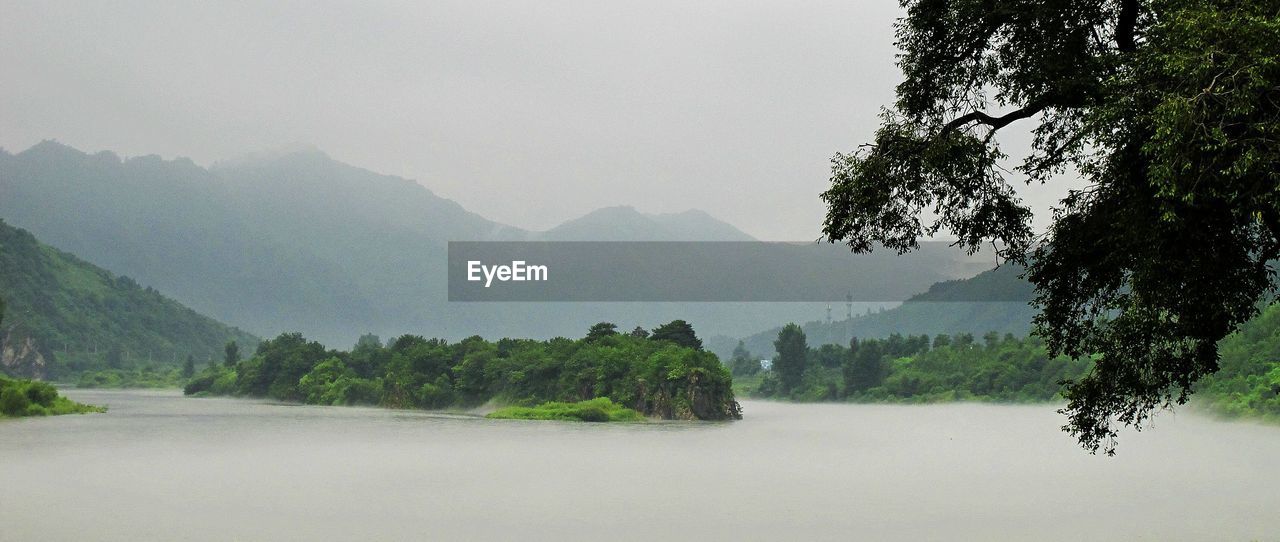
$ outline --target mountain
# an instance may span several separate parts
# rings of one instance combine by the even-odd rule
[[[1029,332],[1035,311],[1029,302],[1032,298],[1033,286],[1021,277],[1024,268],[1014,265],[1005,265],[970,278],[938,282],[925,291],[890,309],[872,312],[837,321],[810,321],[802,325],[809,346],[814,347],[824,344],[847,344],[851,338],[884,338],[896,332],[903,335],[968,333],[979,336],[992,331],[1023,336]],[[770,359],[775,355],[773,343],[781,330],[780,326],[742,338],[745,347],[755,355]],[[738,340],[728,337],[711,337],[706,340],[709,349],[724,357],[732,352]]]
[[[296,330],[332,346],[346,346],[366,331],[385,336],[413,333],[459,340],[470,335],[534,337],[578,336],[596,321],[612,321],[627,329],[681,319],[692,321],[704,335],[741,335],[785,321],[820,315],[822,304],[676,303],[452,303],[447,300],[447,246],[450,241],[542,240],[750,240],[748,235],[699,211],[649,215],[627,207],[604,208],[542,233],[522,230],[482,217],[412,181],[347,165],[311,148],[257,154],[203,168],[186,159],[164,160],[155,156],[123,158],[109,152],[90,154],[48,140],[15,155],[0,150],[0,218],[28,230],[48,244],[165,292],[197,311],[265,336]],[[941,252],[912,264],[887,253],[867,256],[861,266],[845,266],[842,246],[812,252],[828,281],[833,272],[852,286],[876,293],[889,286],[905,293],[976,272]],[[779,249],[779,255],[753,271],[777,282],[798,250]],[[847,289],[840,283],[832,297],[843,297]]]
[[[103,360],[115,349],[123,361],[152,359],[159,363],[177,363],[191,355],[200,360],[221,358],[226,341],[236,340],[244,350],[251,351],[259,339],[250,334],[208,318],[125,276],[119,276],[39,242],[31,233],[0,221],[0,296],[5,302],[4,328],[0,328],[0,371],[16,376],[43,378],[56,375],[72,361]]]
[[[702,211],[696,210],[667,214],[644,214],[629,206],[617,206],[599,209],[581,217],[568,221],[545,232],[533,234],[533,238],[551,241],[751,241],[755,239],[731,225],[721,221]]]

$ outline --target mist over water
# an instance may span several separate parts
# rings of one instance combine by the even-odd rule
[[[1269,427],[1217,421],[1187,413],[1160,417],[1156,430],[1127,435],[1117,458],[1088,456],[1056,429],[1062,423],[1052,406],[883,406],[744,403],[745,420],[733,423],[583,424],[505,421],[407,411],[279,405],[245,400],[183,398],[175,392],[69,391],[74,400],[111,406],[108,414],[0,421],[0,487],[21,488],[21,498],[5,498],[0,509],[0,540],[139,540],[481,539],[586,540],[606,539],[991,540],[1276,540],[1280,533],[1280,433]]]

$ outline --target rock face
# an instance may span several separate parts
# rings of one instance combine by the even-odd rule
[[[630,406],[644,414],[670,420],[735,420],[742,419],[740,404],[735,399],[730,385],[724,385],[699,370],[694,370],[679,380],[663,382],[652,396],[652,400],[641,400]],[[642,398],[647,396],[641,393]]]
[[[48,361],[52,359],[52,353],[47,352],[30,336],[21,332],[15,325],[3,330],[3,334],[0,338],[0,372],[17,377],[39,379],[45,378]]]

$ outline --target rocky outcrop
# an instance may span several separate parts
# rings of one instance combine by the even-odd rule
[[[630,406],[646,415],[671,420],[735,420],[742,419],[740,404],[735,400],[731,385],[726,385],[716,378],[711,378],[704,370],[696,369],[691,371],[681,379],[662,382],[651,396],[647,394],[647,386],[644,381],[640,381],[639,400]]]
[[[42,379],[46,377],[46,373],[49,363],[52,359],[52,353],[42,348],[34,338],[24,333],[16,326],[5,328],[0,336],[0,372],[16,377],[25,378]]]

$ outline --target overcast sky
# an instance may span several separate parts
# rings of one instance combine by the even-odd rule
[[[651,213],[700,208],[764,240],[816,239],[824,210],[818,194],[827,187],[829,157],[868,140],[897,80],[891,25],[899,11],[895,0],[828,3],[666,2],[477,2],[353,3],[21,2],[0,1],[0,145],[15,153],[43,139],[55,139],[87,151],[111,150],[123,155],[187,156],[204,165],[250,152],[300,143],[315,145],[337,159],[376,171],[409,177],[495,221],[541,230],[603,206],[627,204]],[[1026,195],[1042,212],[1063,190],[1035,188]]]

